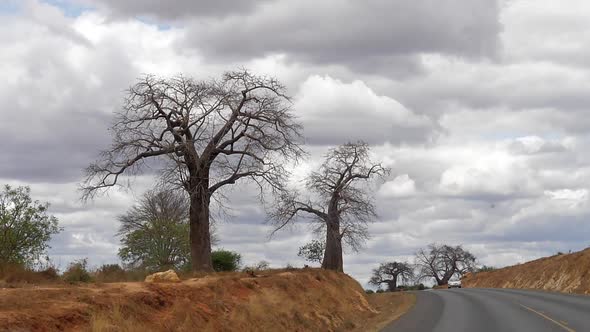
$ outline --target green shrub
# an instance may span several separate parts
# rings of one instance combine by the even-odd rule
[[[127,281],[127,274],[125,270],[121,266],[117,264],[105,264],[98,268],[95,273],[95,277],[96,281],[101,282],[116,282]]]
[[[367,294],[374,294],[375,292],[374,291],[370,289],[366,289],[365,292]]]
[[[484,265],[476,270],[478,271],[476,272],[488,272],[496,270],[496,268],[492,266],[488,266]]]
[[[63,280],[70,283],[78,283],[82,282],[86,283],[92,281],[92,278],[90,274],[87,269],[87,258],[72,262],[62,276]]]
[[[212,262],[214,270],[218,272],[227,271],[236,271],[239,269],[241,262],[241,255],[238,253],[222,249],[214,251],[211,255],[212,257]]]

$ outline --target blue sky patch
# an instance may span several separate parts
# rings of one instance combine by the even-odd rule
[[[41,2],[60,8],[66,16],[71,17],[76,17],[80,16],[83,12],[94,9],[91,7],[78,5],[71,2],[67,0],[41,0]]]

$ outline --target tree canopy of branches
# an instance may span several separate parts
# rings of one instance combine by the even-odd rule
[[[21,187],[13,188],[6,185],[0,195],[0,264],[19,264],[30,265],[35,263],[45,252],[52,235],[59,233],[61,229],[58,225],[58,220],[47,212],[49,205],[48,203],[41,203],[31,199],[29,187]]]
[[[343,239],[354,251],[358,249],[368,237],[367,224],[377,217],[373,200],[366,185],[369,180],[377,176],[383,176],[389,173],[389,169],[384,168],[380,163],[373,162],[369,156],[369,146],[363,142],[345,144],[330,150],[327,154],[324,162],[317,171],[311,173],[306,183],[306,187],[314,196],[303,200],[297,192],[284,193],[270,217],[276,223],[275,232],[294,221],[301,213],[312,217],[313,221],[317,222],[321,230],[326,236],[324,256],[322,262],[322,268],[343,271],[342,246]]]
[[[176,191],[149,191],[140,199],[139,203],[124,214],[118,217],[121,224],[119,232],[122,246],[118,254],[124,262],[135,267],[141,267],[151,271],[165,270],[170,268],[185,269],[190,263],[190,248],[188,215],[189,217],[189,205],[184,195]]]
[[[325,248],[325,242],[320,240],[312,240],[312,241],[299,248],[298,256],[303,258],[310,262],[316,262],[322,264]]]
[[[398,282],[401,279],[402,282],[408,282],[413,279],[414,275],[414,271],[413,267],[409,264],[405,262],[386,262],[388,263],[383,263],[377,268],[373,270],[373,274],[369,282],[371,284],[376,286],[380,286],[382,284],[386,284],[389,291],[396,291]]]
[[[191,259],[193,271],[212,271],[210,232],[210,207],[211,199],[219,196],[219,189],[242,180],[252,180],[260,189],[260,195],[266,190],[281,192],[289,175],[285,160],[296,160],[304,153],[300,147],[301,127],[295,120],[290,109],[291,103],[285,92],[285,88],[275,79],[256,76],[246,71],[227,72],[220,80],[199,81],[181,76],[168,79],[146,76],[130,88],[122,109],[117,113],[112,127],[113,145],[101,153],[99,159],[87,168],[87,177],[82,185],[83,197],[87,199],[119,183],[121,176],[141,173],[148,165],[160,169],[162,183],[175,185],[187,191],[190,203],[189,212]]]
[[[416,254],[416,262],[419,272],[419,276],[421,279],[433,277],[439,286],[448,284],[449,280],[455,275],[459,277],[465,273],[469,272],[473,272],[476,266],[476,260],[475,256],[466,250],[460,245],[456,247],[445,245],[430,244],[427,248],[419,250]]]

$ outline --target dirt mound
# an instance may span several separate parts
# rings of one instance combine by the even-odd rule
[[[10,289],[0,289],[0,331],[205,331],[319,331],[352,330],[362,328],[362,322],[378,315],[368,302],[363,290],[355,280],[345,274],[316,269],[265,272],[253,277],[247,274],[232,274],[207,276],[172,284],[136,283],[115,283],[82,287],[72,286],[34,287]]]
[[[147,276],[145,279],[145,282],[178,282],[182,281],[180,279],[174,270],[167,270],[169,271],[155,273]]]
[[[488,272],[482,272],[465,276],[462,280],[463,287],[498,288],[508,288],[539,289],[569,293],[590,294],[590,248],[582,251],[570,254],[562,254],[543,258],[522,264],[504,268]]]

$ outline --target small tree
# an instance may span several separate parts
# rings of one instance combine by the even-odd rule
[[[459,277],[465,273],[474,271],[476,260],[474,255],[467,251],[460,245],[455,247],[444,245],[430,244],[426,250],[422,249],[416,253],[416,264],[419,270],[419,278],[434,278],[438,286],[447,285],[450,279],[455,275]]]
[[[377,268],[373,270],[373,274],[369,282],[371,284],[376,286],[380,286],[382,284],[386,284],[389,291],[395,291],[397,288],[398,281],[407,282],[411,280],[414,276],[413,267],[409,264],[405,262],[389,262],[387,263],[383,263]]]
[[[218,272],[231,271],[237,271],[241,264],[241,254],[231,251],[221,249],[212,252],[212,258],[213,266],[214,270]]]
[[[380,164],[372,161],[369,156],[369,146],[363,142],[345,144],[330,150],[319,170],[311,173],[306,183],[306,188],[316,196],[302,199],[298,193],[283,193],[279,203],[271,214],[271,218],[276,224],[275,232],[283,228],[292,222],[301,214],[311,216],[320,226],[319,233],[326,234],[325,247],[322,268],[343,271],[343,261],[342,257],[343,241],[351,247],[354,251],[358,250],[368,237],[367,224],[377,217],[376,210],[369,188],[359,185],[373,178],[386,175],[390,172]]]
[[[148,191],[136,206],[132,207],[127,213],[118,217],[121,224],[119,233],[122,237],[121,242],[122,246],[118,254],[124,262],[134,267],[139,267],[154,271],[172,268],[183,269],[190,263],[190,247],[188,218],[189,214],[189,203],[181,192],[173,191]]]
[[[41,203],[30,198],[30,187],[18,187],[14,189],[10,186],[6,185],[0,195],[0,264],[34,264],[45,252],[49,248],[48,244],[52,235],[59,233],[61,229],[58,225],[58,219],[48,214],[49,203]]]
[[[259,186],[261,197],[264,190],[283,191],[288,174],[286,160],[297,160],[303,153],[300,147],[301,127],[295,120],[290,110],[290,103],[283,86],[275,79],[253,75],[247,71],[225,73],[220,80],[198,81],[181,76],[168,79],[146,76],[129,89],[127,98],[112,127],[113,143],[111,147],[100,154],[99,160],[86,168],[87,178],[82,186],[84,198],[91,198],[98,193],[119,184],[122,175],[140,173],[148,164],[160,169],[162,183],[184,189],[190,202],[189,217],[191,263],[193,271],[212,271],[210,224],[210,204],[212,199],[218,198],[222,188],[247,179]]]
[[[70,283],[77,283],[81,282],[86,283],[92,281],[92,278],[90,274],[87,269],[88,263],[86,258],[72,262],[67,269],[63,274],[62,279]]]
[[[498,269],[492,266],[488,266],[484,265],[476,269],[476,272],[490,272],[495,270]]]
[[[310,262],[316,262],[322,264],[325,248],[325,242],[318,240],[312,240],[311,242],[304,245],[305,246],[300,247],[297,255],[305,259]]]

